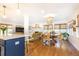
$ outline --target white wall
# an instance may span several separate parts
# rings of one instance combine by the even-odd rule
[[[68,32],[70,32],[69,40],[72,45],[79,51],[79,34],[78,30],[79,30],[78,28],[75,29],[78,31],[74,32],[73,33],[72,29]],[[74,17],[76,21],[76,15],[79,14],[79,9],[78,6],[74,13]]]
[[[75,35],[74,37],[75,33],[74,35],[70,35],[69,38],[70,43],[79,51],[79,37],[78,39]]]
[[[19,19],[19,17],[17,17],[7,18],[9,17],[5,18],[0,17],[0,23],[12,24],[19,25],[24,25],[24,18],[23,17]]]

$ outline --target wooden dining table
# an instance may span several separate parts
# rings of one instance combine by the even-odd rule
[[[43,40],[47,42],[45,44],[49,46],[53,45],[53,46],[57,43],[56,39],[58,38],[59,34],[53,34],[47,33],[49,34],[45,35]]]

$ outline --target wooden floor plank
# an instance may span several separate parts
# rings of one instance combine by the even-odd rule
[[[29,43],[28,48],[28,52],[26,52],[26,55],[31,56],[79,56],[79,51],[78,51],[67,41],[63,41],[63,43],[61,47],[61,48],[54,46],[44,46],[38,39],[37,41],[31,42]]]

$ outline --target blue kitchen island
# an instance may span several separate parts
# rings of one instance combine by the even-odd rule
[[[24,56],[25,54],[25,36],[23,35],[15,34],[11,34],[13,35],[9,35],[3,36],[5,35],[1,36],[0,37],[0,55],[3,56]]]

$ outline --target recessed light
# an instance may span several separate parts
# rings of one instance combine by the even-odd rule
[[[41,10],[41,13],[44,14],[45,12],[45,10]]]
[[[50,17],[55,17],[56,15],[52,13],[53,14],[48,14],[44,16],[45,18]]]

